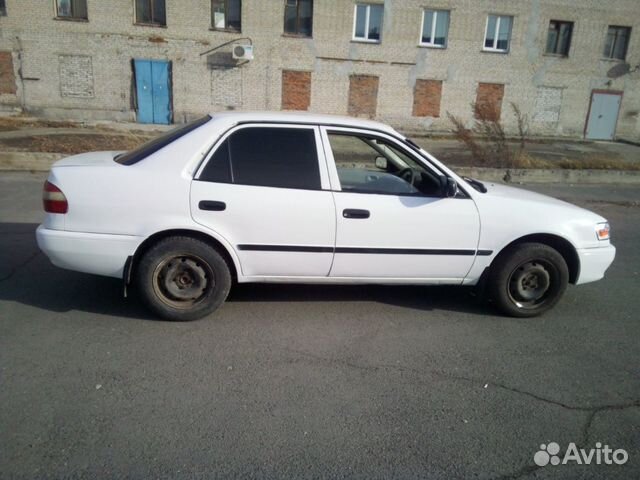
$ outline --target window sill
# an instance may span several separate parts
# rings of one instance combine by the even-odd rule
[[[601,61],[613,63],[625,63],[626,61],[626,59],[621,59],[608,57],[604,57],[599,60]]]
[[[351,40],[351,43],[357,43],[374,44],[381,44],[381,40],[375,40],[361,39],[355,38]]]
[[[500,54],[509,54],[509,50],[499,50],[483,48],[482,50],[481,48],[481,53]]]
[[[303,39],[311,39],[313,38],[312,35],[299,34],[291,33],[286,33],[286,32],[282,34],[282,37],[288,38]]]
[[[157,24],[143,23],[139,23],[137,22],[133,24],[136,26],[144,27],[159,28],[167,28],[167,25]]]
[[[242,32],[243,31],[239,30],[228,28],[223,29],[221,28],[210,27],[209,30],[209,31],[226,33],[230,33],[241,34]]]
[[[448,47],[445,45],[429,44],[425,44],[421,43],[417,45],[419,46],[417,47],[424,48],[429,48],[437,50],[444,50]]]
[[[542,57],[550,57],[564,59],[568,59],[569,57],[568,55],[549,53],[543,53]]]
[[[90,20],[84,18],[68,17],[60,17],[58,16],[53,19],[57,21],[69,22],[73,22],[88,23],[89,21]]]

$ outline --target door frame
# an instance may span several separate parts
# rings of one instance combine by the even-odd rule
[[[587,133],[594,95],[596,94],[613,95],[620,97],[620,105],[621,107],[624,92],[620,90],[593,89],[591,92],[590,97],[589,105],[586,116],[586,119],[583,132],[583,139],[587,139]],[[614,128],[614,140],[617,130],[617,126],[619,118],[620,110],[619,108],[618,111]]]

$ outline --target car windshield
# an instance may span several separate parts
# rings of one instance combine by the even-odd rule
[[[132,165],[140,161],[161,149],[176,140],[198,128],[211,120],[211,116],[208,115],[185,125],[172,130],[149,141],[137,148],[126,153],[120,154],[113,159],[123,165]]]

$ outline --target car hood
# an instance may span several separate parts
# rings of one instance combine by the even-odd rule
[[[75,155],[57,161],[53,166],[56,167],[67,167],[80,166],[84,167],[89,166],[102,166],[110,164],[118,165],[114,161],[115,156],[121,153],[120,151],[105,151],[103,152],[92,152]]]
[[[485,185],[487,189],[486,195],[498,200],[506,202],[514,201],[527,203],[542,207],[560,209],[576,214],[586,215],[592,217],[596,221],[605,221],[605,219],[595,213],[572,204],[552,197],[523,189],[504,185],[486,182]]]

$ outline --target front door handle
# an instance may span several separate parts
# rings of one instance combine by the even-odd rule
[[[200,210],[213,211],[224,211],[226,208],[226,203],[219,201],[202,200],[204,201],[200,201],[198,205]]]
[[[343,218],[358,219],[366,219],[370,217],[370,213],[368,210],[356,209],[347,209],[343,210]]]

